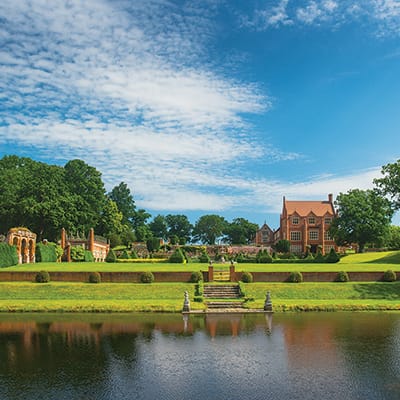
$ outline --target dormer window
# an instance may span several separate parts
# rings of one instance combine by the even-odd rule
[[[295,216],[296,217],[292,217],[292,224],[294,225],[298,225],[299,223],[299,218]]]
[[[314,225],[315,223],[315,217],[310,217],[308,218],[308,222],[310,225]]]

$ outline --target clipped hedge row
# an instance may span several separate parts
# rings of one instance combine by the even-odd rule
[[[10,245],[6,243],[0,243],[0,268],[5,267],[13,266],[18,264],[18,256],[17,251],[15,246]]]
[[[55,262],[57,261],[57,257],[56,244],[51,242],[47,242],[46,244],[42,243],[37,243],[36,246],[36,262]]]

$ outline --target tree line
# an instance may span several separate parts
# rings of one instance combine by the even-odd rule
[[[107,193],[99,171],[95,168],[78,159],[69,161],[63,166],[51,165],[28,158],[12,155],[3,157],[0,161],[0,232],[6,234],[9,228],[23,226],[38,234],[38,239],[58,240],[62,226],[71,234],[84,236],[93,227],[96,233],[109,239],[112,246],[120,244],[128,245],[135,240],[143,242],[153,238],[158,238],[178,244],[184,244],[190,242],[209,244],[220,242],[234,244],[250,244],[254,239],[258,225],[243,218],[236,218],[229,222],[223,217],[215,214],[203,215],[192,225],[187,216],[182,214],[157,215],[153,217],[147,211],[136,206],[133,195],[126,183],[121,182]],[[400,161],[382,166],[382,177],[374,180],[374,188],[369,190],[352,189],[346,193],[339,193],[335,202],[337,216],[332,222],[330,233],[338,245],[357,244],[361,252],[366,245],[400,248],[400,227],[390,225],[393,214],[400,209]]]
[[[186,215],[180,214],[157,215],[153,218],[146,210],[137,207],[130,189],[126,183],[121,182],[107,193],[99,171],[95,168],[78,159],[69,161],[63,166],[51,165],[28,158],[13,155],[3,157],[0,161],[0,230],[4,235],[12,227],[24,226],[38,234],[38,239],[58,240],[63,227],[71,234],[84,237],[93,226],[96,233],[109,239],[112,246],[123,244],[127,245],[134,241],[146,241],[152,238],[158,238],[176,243],[199,242],[206,244],[213,244],[219,240],[234,244],[249,244],[254,238],[258,225],[243,218],[237,218],[230,222],[215,214],[201,216],[193,226]]]

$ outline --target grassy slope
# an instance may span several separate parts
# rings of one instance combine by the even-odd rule
[[[182,308],[184,291],[188,290],[193,299],[194,285],[187,283],[154,283],[150,285],[138,284],[112,284],[58,283],[40,284],[21,282],[4,283],[0,283],[0,311],[115,311],[121,312],[142,311],[162,311],[179,312]],[[271,291],[274,310],[350,310],[387,309],[400,310],[400,282],[392,283],[371,282],[365,283],[349,283],[304,283],[300,284],[282,283],[255,283],[246,285],[247,296],[256,300],[247,302],[248,308],[262,308],[267,290]],[[400,252],[382,252],[351,255],[345,257],[337,264],[237,264],[237,270],[255,271],[259,270],[282,271],[300,270],[305,271],[370,271],[392,269],[399,271]],[[102,264],[96,263],[66,264],[41,264],[17,266],[4,270],[35,270],[46,269],[50,271],[142,271],[146,270],[159,271],[165,270],[174,271],[185,270],[193,271],[207,268],[207,264],[190,264],[186,265],[172,264]],[[191,301],[192,309],[203,309],[205,305]]]
[[[356,254],[346,256],[341,259],[339,263],[333,264],[236,264],[236,271],[275,271],[279,272],[302,271],[347,271],[384,271],[388,269],[393,269],[400,272],[400,251],[387,252]],[[40,270],[55,271],[114,271],[118,272],[133,271],[194,271],[207,270],[207,264],[196,263],[182,264],[160,263],[156,264],[148,263],[141,263],[139,264],[127,263],[122,264],[116,263],[38,263],[36,264],[25,264],[7,268],[3,271],[36,271]],[[213,264],[217,267],[228,267],[230,264]]]

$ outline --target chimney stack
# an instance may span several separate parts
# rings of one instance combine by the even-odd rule
[[[333,194],[329,193],[331,194],[328,194],[328,201],[333,204]]]

